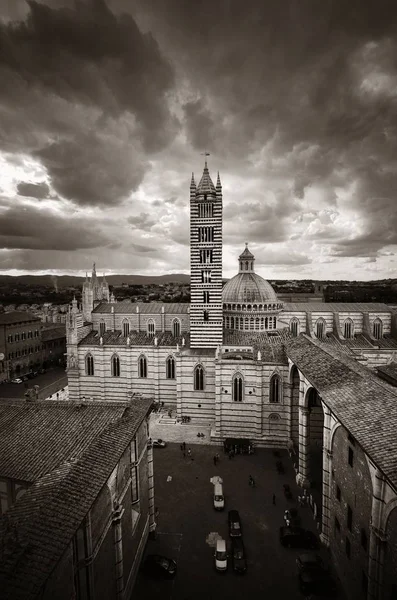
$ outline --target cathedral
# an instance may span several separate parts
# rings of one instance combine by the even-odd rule
[[[224,285],[222,281],[222,242],[223,196],[219,172],[214,185],[206,162],[198,185],[192,175],[190,186],[190,243],[191,303],[176,303],[115,301],[105,280],[99,282],[95,269],[83,285],[82,306],[73,301],[67,320],[67,369],[70,401],[116,401],[132,399],[136,393],[173,409],[180,420],[189,416],[189,423],[209,426],[211,443],[220,444],[229,438],[247,440],[256,447],[287,448],[294,466],[298,484],[308,493],[320,523],[322,543],[330,547],[341,575],[347,574],[352,598],[395,598],[397,573],[397,314],[391,307],[380,303],[281,302],[270,283],[255,272],[255,257],[246,244],[236,261],[237,274]]]

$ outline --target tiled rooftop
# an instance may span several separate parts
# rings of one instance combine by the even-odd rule
[[[392,362],[392,363],[385,365],[380,366],[376,368],[379,376],[392,384],[392,385],[397,386],[397,362]]]
[[[189,311],[190,303],[174,303],[152,302],[147,303],[141,302],[131,302],[129,299],[114,303],[110,303],[104,302],[98,305],[93,311],[94,314],[107,314],[111,313],[113,308],[115,314],[136,314],[138,306],[140,314],[161,314],[163,306],[165,314],[187,314]]]
[[[40,322],[40,318],[28,312],[20,311],[11,311],[13,312],[4,313],[0,314],[0,325],[4,325],[16,323],[21,323],[25,322],[34,321]]]
[[[62,326],[58,327],[44,329],[42,330],[41,337],[42,341],[48,341],[63,338],[67,337],[66,336],[66,328],[65,326]]]
[[[321,302],[293,303],[284,302],[284,312],[331,312],[335,313],[344,312],[356,312],[354,313],[363,312],[379,312],[388,313],[393,312],[393,308],[385,304],[381,303],[323,303]]]
[[[108,425],[121,417],[126,409],[127,404],[118,402],[96,403],[88,403],[79,408],[76,404],[53,401],[28,403],[29,402],[5,402],[0,404],[0,476],[12,478],[31,483],[56,468],[67,459],[79,458],[91,443]]]
[[[2,600],[32,600],[39,597],[44,584],[56,566],[109,476],[122,455],[151,406],[152,400],[136,400],[136,405],[127,409],[122,417],[108,423],[83,451],[75,462],[66,460],[56,469],[34,483],[0,522],[0,538],[4,552],[0,566],[0,587]]]
[[[159,346],[176,347],[177,343],[181,348],[183,340],[185,341],[185,346],[188,346],[190,338],[188,333],[182,333],[180,336],[174,337],[171,332],[159,332],[154,335],[150,335],[145,332],[130,331],[129,335],[130,341],[130,346],[154,346],[154,339],[157,338],[157,345]],[[102,337],[103,345],[114,345],[127,346],[127,337],[123,336],[121,331],[106,331]],[[100,346],[100,334],[92,330],[88,335],[79,342],[79,346]]]
[[[337,350],[332,346],[310,339],[305,335],[288,342],[286,350],[287,354],[309,381],[318,391],[324,402],[388,478],[397,490],[397,390],[379,378],[365,367],[344,353]]]

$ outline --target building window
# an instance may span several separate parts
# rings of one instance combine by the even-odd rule
[[[128,321],[123,321],[123,337],[128,337],[129,335],[130,329],[130,325]]]
[[[140,356],[138,363],[138,376],[141,378],[147,378],[147,361],[146,357],[142,355],[143,356]]]
[[[204,389],[204,370],[202,366],[201,365],[197,365],[194,370],[194,390],[198,391]]]
[[[337,484],[336,487],[336,497],[339,502],[341,501],[341,491],[339,486]]]
[[[18,341],[20,341],[20,335],[21,334],[17,333],[15,335],[15,339],[16,343]]]
[[[175,362],[174,358],[171,356],[167,358],[166,363],[166,378],[169,379],[175,379]]]
[[[180,319],[174,319],[172,324],[172,328],[173,336],[176,337],[180,336],[181,330],[181,324],[179,320]]]
[[[198,227],[198,242],[213,242],[214,240],[214,228],[212,227]]]
[[[209,264],[213,262],[213,250],[211,249],[202,249],[204,250],[200,250],[200,263],[207,264]]]
[[[211,283],[212,275],[211,270],[202,270],[201,273],[201,279],[202,283]]]
[[[352,467],[353,467],[354,459],[354,453],[352,448],[350,447],[349,446],[348,453],[348,464]]]
[[[154,335],[155,333],[155,324],[153,320],[154,319],[149,319],[147,323],[147,331],[148,335]]]
[[[346,339],[350,339],[353,337],[354,327],[353,321],[349,318],[345,320],[344,325],[344,336]]]
[[[12,343],[13,341],[13,335],[9,334],[7,338],[7,342]]]
[[[355,445],[355,440],[353,436],[349,433],[348,434],[348,440],[350,444],[354,447]]]
[[[334,524],[335,534],[340,532],[340,523],[337,517],[335,516],[334,520]]]
[[[213,216],[213,204],[211,203],[199,203],[198,208],[199,218],[212,218]],[[203,197],[206,199],[206,196]]]
[[[316,321],[316,337],[319,339],[323,339],[325,332],[325,324],[322,318]]]
[[[349,531],[352,531],[352,527],[353,513],[351,508],[348,504],[347,506],[347,526]]]
[[[360,537],[361,545],[366,552],[368,545],[367,535],[365,529],[362,528],[360,533]]]
[[[375,339],[381,339],[383,335],[383,325],[381,319],[377,318],[374,322],[373,325],[373,335]]]
[[[32,339],[33,335],[32,331],[28,331],[28,339]]]
[[[206,310],[204,311],[203,312],[203,321],[208,322],[209,320],[209,312],[210,311]]]
[[[85,362],[85,367],[86,375],[90,375],[90,376],[94,375],[94,359],[92,355],[90,354],[89,353],[86,357]]]
[[[100,322],[99,328],[100,336],[103,336],[106,331],[106,326],[105,322],[101,321],[103,322]]]
[[[297,318],[293,318],[290,322],[290,331],[293,337],[297,337],[298,336],[298,332],[299,322]]]
[[[132,498],[131,499],[132,503],[134,503],[138,502],[139,498],[138,471],[138,467],[134,465],[134,466],[131,467],[131,494]]]
[[[111,370],[112,376],[117,377],[121,376],[120,375],[120,361],[118,356],[116,355],[114,355],[111,360]]]
[[[204,291],[203,294],[203,303],[210,303],[210,295],[209,291]]]
[[[318,393],[316,389],[314,388],[310,388],[308,396],[308,408],[311,408],[317,406],[321,406]]]
[[[274,375],[271,377],[270,384],[270,394],[269,399],[270,403],[279,403],[280,401],[280,379],[278,375]]]
[[[350,559],[351,553],[351,545],[349,540],[346,536],[345,544],[345,548],[347,557]]]
[[[243,398],[243,379],[241,375],[240,374],[236,374],[233,379],[232,387],[232,391],[233,401],[238,402],[242,402]]]

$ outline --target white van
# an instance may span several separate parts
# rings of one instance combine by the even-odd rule
[[[214,486],[214,494],[213,498],[214,508],[217,510],[223,510],[225,505],[224,501],[223,488],[221,483],[216,483]]]
[[[224,539],[218,539],[216,543],[216,548],[214,556],[215,556],[215,566],[216,570],[221,571],[227,571],[227,558],[226,543]]]

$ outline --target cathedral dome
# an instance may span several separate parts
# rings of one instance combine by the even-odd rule
[[[262,303],[279,303],[275,292],[271,285],[265,279],[253,272],[240,272],[226,283],[223,289],[222,298],[222,303],[245,303],[249,302]]]

